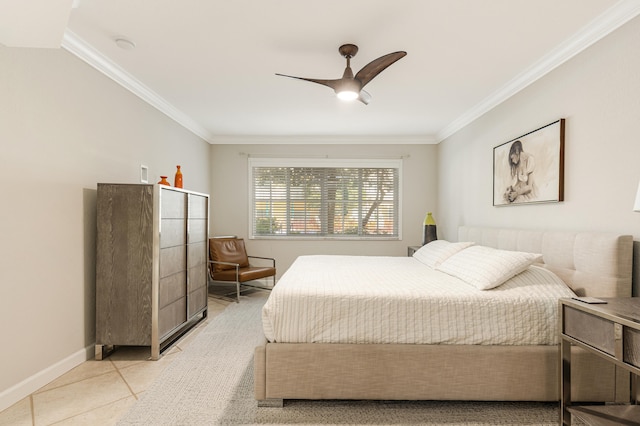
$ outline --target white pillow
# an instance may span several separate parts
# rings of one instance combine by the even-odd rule
[[[468,247],[472,246],[474,242],[464,242],[452,243],[445,240],[434,240],[421,247],[421,248],[414,252],[413,257],[430,267],[435,268],[451,256]]]
[[[502,250],[492,248],[484,246],[473,246],[459,252],[450,257],[439,265],[436,269],[458,278],[481,290],[487,290],[497,287],[509,279],[523,271],[535,262],[543,259],[541,254]]]

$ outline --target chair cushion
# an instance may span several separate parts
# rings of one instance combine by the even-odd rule
[[[233,238],[209,238],[210,252],[210,260],[238,264],[240,268],[249,267],[249,260],[246,251],[243,239]],[[229,265],[214,264],[214,273],[226,270],[235,270],[235,266]]]
[[[239,269],[239,282],[244,282],[262,278],[274,276],[276,273],[276,269],[272,267],[256,267],[252,266]],[[227,270],[213,273],[212,279],[218,281],[236,281],[235,269],[231,270]]]

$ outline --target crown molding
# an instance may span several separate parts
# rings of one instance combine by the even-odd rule
[[[61,46],[171,118],[184,127],[211,144],[235,143],[260,144],[330,144],[348,143],[353,144],[436,144],[457,132],[495,107],[556,68],[627,22],[640,14],[640,0],[621,0],[577,33],[555,48],[529,68],[512,79],[499,89],[450,123],[433,137],[411,136],[280,136],[234,136],[214,135],[190,117],[175,107],[68,29],[64,33]]]
[[[577,33],[559,45],[543,57],[528,69],[519,74],[495,92],[442,129],[436,136],[437,144],[458,131],[498,105],[573,57],[635,17],[640,14],[640,0],[621,0]]]
[[[213,137],[207,130],[187,115],[175,107],[94,48],[67,28],[63,36],[62,47],[87,63],[110,78],[184,127],[207,142],[211,143]]]
[[[356,145],[363,144],[372,145],[387,144],[391,145],[436,144],[437,142],[434,137],[428,136],[383,136],[377,135],[373,136],[333,135],[312,136],[306,135],[288,135],[266,136],[240,135],[222,135],[214,137],[210,143],[215,144],[245,144],[264,145],[268,144],[297,145],[305,145],[320,144],[324,145],[337,144],[349,144]]]

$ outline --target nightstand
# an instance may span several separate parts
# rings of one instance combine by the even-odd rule
[[[421,246],[408,246],[408,255],[409,257],[413,256],[413,255],[417,250],[421,248]]]
[[[640,405],[633,404],[580,406],[571,404],[571,346],[576,345],[633,373],[631,395],[634,400],[636,393],[636,375],[640,374],[640,298],[602,298],[607,304],[590,304],[569,298],[559,301],[560,317],[561,394],[560,419],[561,425],[570,425],[572,416],[590,425],[635,424],[640,424]]]

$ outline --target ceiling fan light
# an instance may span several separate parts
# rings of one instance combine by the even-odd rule
[[[348,90],[344,90],[344,91],[337,92],[337,97],[340,99],[344,101],[352,101],[357,99],[359,95],[359,93],[357,92]]]
[[[360,92],[361,87],[360,83],[352,78],[344,78],[333,88],[338,98],[345,101],[352,101],[358,99]]]

